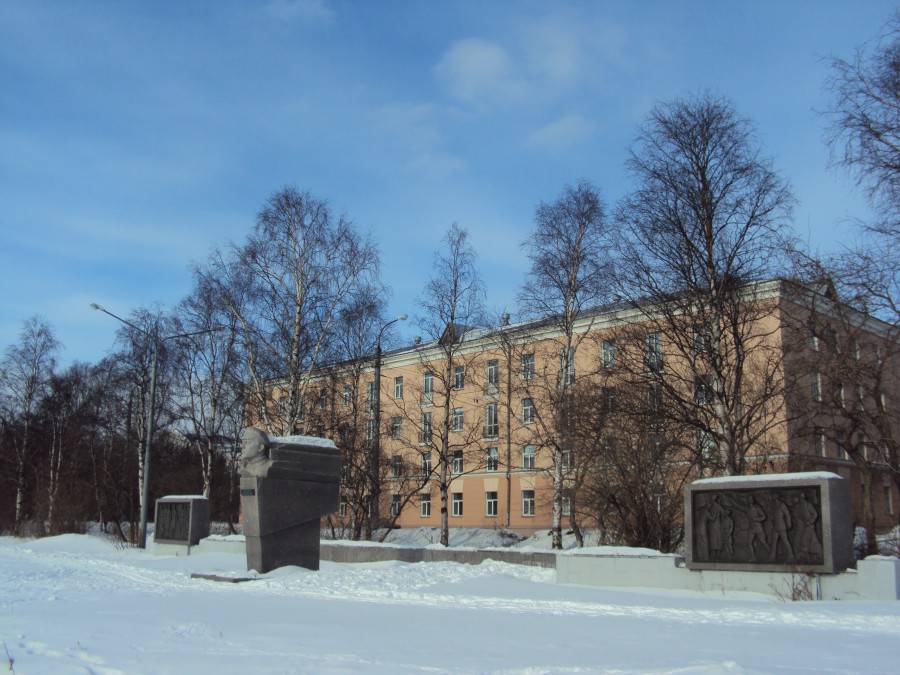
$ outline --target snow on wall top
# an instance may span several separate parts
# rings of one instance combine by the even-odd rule
[[[337,449],[336,446],[332,440],[326,438],[296,435],[282,437],[272,436],[268,437],[271,444],[301,444],[303,445]]]
[[[724,484],[740,482],[744,482],[750,480],[762,482],[805,481],[812,479],[826,479],[843,478],[833,472],[821,471],[816,472],[803,472],[776,474],[748,475],[736,476],[728,476],[700,479],[693,482],[692,485],[696,485],[700,484],[705,485]]]

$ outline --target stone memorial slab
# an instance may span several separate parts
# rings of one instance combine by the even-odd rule
[[[320,518],[337,510],[339,505],[340,453],[330,440],[300,436],[269,438],[261,429],[245,429],[243,436],[240,485],[244,536],[246,540],[248,568],[264,573],[282,566],[295,565],[318,570],[320,558]]]
[[[201,496],[166,496],[156,501],[155,519],[154,542],[169,544],[197,545],[201,539],[210,536],[210,513],[208,500]]]
[[[853,532],[849,484],[841,477],[828,471],[703,479],[694,482],[685,490],[685,564],[690,569],[761,571],[803,571],[836,574],[853,564],[852,538]]]

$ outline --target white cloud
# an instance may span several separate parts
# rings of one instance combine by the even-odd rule
[[[570,114],[556,120],[533,132],[527,140],[527,146],[533,149],[541,150],[554,153],[566,150],[586,140],[592,134],[594,126],[579,114]]]
[[[503,47],[494,42],[473,38],[459,41],[451,45],[434,69],[435,75],[451,96],[461,102],[481,108],[491,104],[508,104],[521,100],[527,95],[528,87],[526,83],[519,75],[511,58]]]

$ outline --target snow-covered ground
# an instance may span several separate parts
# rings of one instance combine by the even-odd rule
[[[556,585],[553,571],[489,562],[475,567],[452,563],[351,565],[324,563],[319,572],[287,567],[238,585],[190,578],[191,572],[246,576],[244,557],[226,554],[159,557],[134,549],[122,549],[97,536],[68,535],[32,541],[0,537],[0,634],[15,673],[362,673],[774,673],[887,673],[900,671],[900,602],[838,602],[786,603],[758,596],[729,597],[691,593],[635,591]],[[6,653],[0,644],[0,671],[7,669]]]

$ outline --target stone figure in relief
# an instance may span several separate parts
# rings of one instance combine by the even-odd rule
[[[242,450],[240,463],[242,475],[253,476],[263,476],[269,465],[271,444],[267,435],[262,430],[255,428],[246,428],[243,433],[242,440]]]
[[[708,525],[711,516],[707,504],[707,496],[703,494],[697,494],[696,499],[695,533],[695,537],[696,551],[698,559],[705,560],[709,560],[709,546]]]
[[[754,496],[749,497],[750,504],[748,512],[750,527],[749,539],[748,544],[751,562],[756,562],[756,550],[754,544],[757,541],[762,544],[763,548],[768,550],[765,531],[764,524],[767,519],[765,512]]]
[[[721,517],[721,527],[725,558],[727,560],[731,560],[734,555],[734,545],[733,541],[734,521],[731,516],[732,512],[727,509],[723,509],[723,514]]]
[[[818,511],[814,504],[810,502],[805,492],[800,492],[792,497],[792,512],[794,516],[795,547],[798,557],[804,560],[820,560],[822,555],[822,548],[816,532],[816,523],[818,519]]]
[[[725,510],[719,502],[719,495],[713,494],[710,498],[708,525],[708,541],[711,558],[715,560],[721,559],[723,544],[723,529],[722,522],[725,515]]]
[[[773,494],[772,501],[772,508],[773,532],[770,544],[770,561],[774,561],[778,554],[778,547],[780,543],[784,551],[786,560],[791,561],[794,559],[794,553],[788,535],[793,525],[789,508],[782,498]]]

